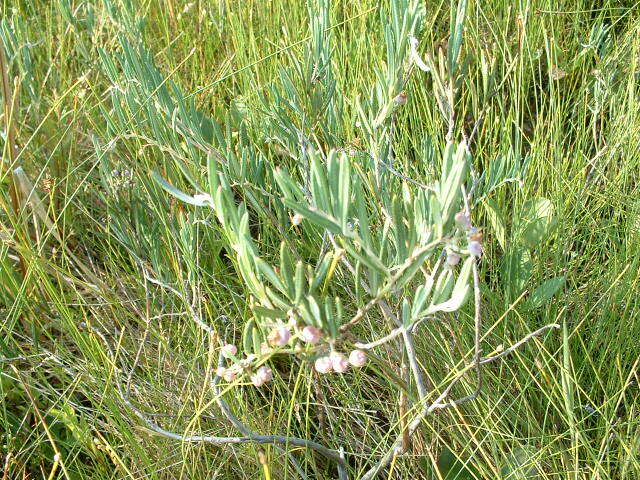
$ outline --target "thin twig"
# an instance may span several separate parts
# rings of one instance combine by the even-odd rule
[[[456,375],[438,397],[430,405],[426,406],[420,411],[409,425],[408,428],[409,435],[412,435],[425,417],[435,411],[459,405],[462,403],[472,400],[477,397],[476,393],[448,402],[443,403],[443,400],[448,397],[453,388],[464,376],[471,369],[476,367],[476,363],[471,363],[460,371]],[[359,480],[371,480],[384,468],[392,461],[393,457],[401,453],[401,437],[394,442],[394,446],[380,459],[378,463],[363,475]],[[511,353],[524,343],[546,330],[550,328],[560,328],[559,324],[549,324],[529,334],[498,355],[482,358],[479,363],[482,365],[495,361]]]
[[[500,353],[496,355],[487,357],[482,357],[479,363],[482,365],[493,362],[513,352],[520,346],[525,343],[532,338],[537,336],[546,330],[551,328],[558,329],[560,328],[560,324],[549,324],[542,327],[533,332],[530,333],[524,337],[519,341]]]
[[[251,438],[259,437],[260,435],[253,431],[238,419],[232,412],[229,406],[222,396],[219,387],[220,376],[216,373],[211,381],[213,393],[216,397],[216,401],[222,413],[232,425],[244,435]],[[274,445],[276,449],[284,453],[302,478],[306,479],[307,477],[303,469],[294,457],[287,451],[278,445]],[[218,367],[224,367],[224,358],[222,354],[220,354],[218,360]]]
[[[121,400],[136,416],[146,424],[147,428],[160,436],[186,443],[208,443],[216,445],[241,444],[251,443],[276,445],[281,444],[313,449],[328,458],[336,462],[339,466],[339,471],[343,471],[345,466],[344,461],[340,453],[315,442],[298,438],[274,435],[236,436],[229,436],[225,437],[208,435],[183,435],[163,429],[135,406],[128,397],[124,391],[118,375],[114,375],[116,389]],[[107,350],[110,359],[115,369],[115,355],[109,343],[103,334],[97,329],[82,322],[79,327],[89,330],[101,340]]]
[[[405,327],[404,326],[396,328],[386,335],[377,340],[367,343],[355,343],[354,346],[360,349],[365,350],[369,350],[384,344],[397,337],[403,334],[403,331],[407,331],[412,333],[419,325],[428,320],[437,321],[438,319],[432,316],[427,316],[420,319],[416,321]]]
[[[203,321],[200,316],[195,310],[192,304],[186,299],[184,295],[177,290],[171,286],[161,281],[148,276],[145,271],[144,278],[149,282],[159,286],[169,291],[175,295],[182,300],[185,304],[192,319],[199,327],[211,335],[215,335],[215,330]]]
[[[476,365],[477,379],[476,387],[472,398],[476,398],[482,387],[482,371],[480,362],[481,358],[481,331],[482,327],[481,306],[481,299],[480,284],[478,268],[478,258],[473,260],[472,269],[474,296],[474,361]],[[467,218],[471,218],[471,210],[469,196],[464,185],[461,186],[464,203],[465,213]]]

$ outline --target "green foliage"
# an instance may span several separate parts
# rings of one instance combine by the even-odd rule
[[[516,341],[541,324],[558,321],[567,326],[562,341],[552,336],[532,342],[499,366],[485,369],[480,398],[422,423],[411,456],[397,459],[384,475],[397,479],[435,478],[441,452],[449,451],[453,470],[469,477],[549,480],[570,475],[577,480],[640,478],[637,381],[639,250],[639,16],[634,2],[456,2],[300,2],[78,1],[36,2],[9,0],[1,5],[0,42],[7,53],[9,84],[19,93],[14,115],[18,161],[10,165],[5,115],[0,116],[0,368],[0,467],[8,478],[47,478],[53,469],[52,437],[65,463],[51,478],[261,478],[299,478],[280,451],[243,445],[230,449],[169,442],[150,434],[118,399],[112,380],[127,376],[139,352],[131,384],[132,401],[174,432],[227,435],[232,429],[208,413],[214,399],[206,385],[215,367],[215,350],[185,313],[191,305],[218,334],[254,352],[266,341],[265,325],[282,318],[288,306],[298,305],[306,320],[337,329],[371,298],[361,281],[386,296],[408,324],[452,298],[465,262],[452,271],[435,267],[440,256],[419,251],[439,236],[428,227],[441,223],[442,206],[425,186],[444,188],[450,112],[456,112],[450,139],[469,138],[463,184],[470,196],[474,222],[485,226],[480,274],[483,285],[483,356]],[[393,367],[403,361],[392,342],[361,370],[334,377],[314,377],[305,361],[278,355],[270,360],[275,381],[262,390],[242,386],[225,389],[225,397],[242,420],[257,431],[303,436],[334,447],[347,444],[351,473],[360,472],[385,452],[401,425],[397,395],[388,393],[389,382],[401,389],[405,384]],[[471,309],[468,305],[416,329],[415,348],[435,393],[444,387],[449,367],[473,356]],[[335,471],[310,452],[291,449],[310,479],[335,479]],[[19,165],[31,183],[16,215],[10,202],[11,171]],[[371,309],[353,332],[374,340],[388,331],[381,314]],[[312,163],[326,180],[330,201],[319,209],[312,192]],[[82,321],[102,330],[118,354],[113,364],[95,337],[77,328]],[[432,72],[411,72],[409,34],[419,40],[416,51]],[[185,301],[143,280],[142,270],[180,290]],[[341,167],[349,172],[346,226],[340,178]],[[476,379],[471,375],[457,386],[455,394],[472,394]],[[220,185],[226,225],[217,218],[216,184]],[[408,388],[409,416],[418,406]],[[525,290],[529,293],[504,316],[505,311]],[[183,192],[191,206],[166,192]],[[297,211],[304,216],[298,226],[290,221]],[[355,278],[339,258],[351,261]],[[404,91],[405,105],[393,100]]]
[[[529,281],[533,272],[532,253],[541,247],[553,233],[558,219],[554,217],[553,206],[549,200],[544,198],[535,198],[525,202],[513,218],[509,227],[506,216],[502,212],[496,202],[490,199],[485,200],[484,205],[485,211],[501,248],[504,252],[501,268],[505,297],[507,301],[512,302],[520,297],[529,286]],[[545,281],[534,289],[523,304],[524,308],[530,310],[538,309],[544,305],[561,289],[565,282],[565,276],[558,276]],[[508,227],[512,232],[507,233]]]
[[[306,152],[310,159],[309,188],[298,182],[282,168],[273,175],[279,191],[273,194],[277,209],[285,209],[278,217],[284,221],[278,228],[283,232],[294,214],[309,221],[301,224],[301,228],[316,228],[321,236],[326,231],[336,236],[336,242],[345,252],[359,274],[364,274],[375,298],[388,298],[408,286],[427,259],[445,244],[457,248],[453,227],[453,213],[462,209],[461,189],[468,160],[466,145],[455,146],[446,147],[441,180],[430,190],[421,189],[413,194],[406,183],[402,186],[402,197],[394,196],[388,214],[381,199],[365,195],[362,184],[371,180],[374,174],[352,168],[353,159],[344,153],[339,154],[333,149],[324,161],[313,149]],[[191,205],[211,206],[227,238],[229,253],[235,257],[238,270],[255,302],[250,302],[256,321],[254,325],[264,331],[275,320],[285,318],[290,311],[300,315],[305,323],[319,327],[335,338],[344,320],[338,298],[332,299],[337,289],[327,287],[326,275],[331,256],[318,251],[316,265],[309,265],[299,261],[294,268],[292,258],[301,258],[306,253],[283,241],[280,250],[280,261],[277,269],[262,258],[249,227],[251,213],[244,203],[236,204],[229,174],[219,170],[219,162],[210,155],[208,164],[209,196],[203,199],[183,193],[156,174],[153,178],[170,194]],[[442,271],[439,275],[431,302],[427,305],[428,291],[423,287],[412,320],[441,311],[451,312],[459,309],[468,297],[471,260],[467,260],[456,280],[451,270]],[[382,235],[376,236],[370,225],[385,225]],[[349,281],[353,289],[360,281],[360,275],[356,275]],[[256,343],[245,338],[244,343],[250,345]],[[245,332],[254,336],[253,328]]]

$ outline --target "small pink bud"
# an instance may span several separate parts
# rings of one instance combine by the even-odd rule
[[[216,370],[216,375],[220,377],[221,377],[225,374],[226,370],[224,367],[218,367]]]
[[[467,230],[471,228],[471,222],[468,216],[461,212],[460,212],[456,214],[454,218],[456,222],[462,228]]]
[[[311,325],[307,325],[302,329],[301,336],[302,340],[308,343],[312,344],[316,344],[320,339],[321,335],[321,331],[317,328]]]
[[[458,264],[459,263],[461,258],[460,255],[454,252],[449,252],[447,256],[446,262],[448,266],[452,266],[452,267]]]
[[[470,254],[476,257],[480,257],[481,256],[483,251],[481,243],[477,241],[471,241],[468,246]]]
[[[255,374],[251,378],[252,383],[257,387],[258,387],[265,383],[269,381],[273,378],[273,374],[271,368],[264,366],[260,366]]]
[[[349,358],[349,363],[355,367],[361,367],[365,364],[367,360],[365,352],[361,350],[354,350],[350,353]]]
[[[329,356],[319,357],[321,358],[316,359],[314,366],[317,372],[324,374],[329,373],[333,370],[332,361]]]
[[[337,352],[331,352],[330,358],[332,365],[334,371],[338,373],[345,373],[349,366],[349,362],[345,356]]]
[[[237,376],[236,372],[231,369],[227,369],[223,374],[222,377],[223,377],[225,381],[231,382],[231,381],[235,380],[236,376]]]
[[[277,327],[270,333],[268,338],[270,343],[275,346],[283,346],[287,344],[291,336],[289,329],[285,327]]]
[[[222,347],[222,354],[223,356],[228,358],[237,354],[237,348],[235,345],[231,344],[227,344]]]
[[[393,100],[396,104],[401,105],[403,105],[407,103],[407,96],[406,92],[402,92],[396,96]]]
[[[257,375],[261,377],[265,383],[269,381],[273,378],[273,374],[271,369],[270,368],[265,366],[260,366],[257,371]]]

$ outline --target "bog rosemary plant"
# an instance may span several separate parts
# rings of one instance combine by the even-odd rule
[[[467,134],[459,127],[461,141],[456,141],[455,103],[464,73],[462,46],[466,6],[463,0],[452,11],[449,44],[435,60],[417,53],[424,12],[418,1],[408,0],[392,1],[390,11],[381,13],[387,50],[370,91],[352,102],[341,98],[333,70],[329,0],[318,0],[309,7],[311,33],[303,61],[281,69],[280,81],[261,93],[261,119],[250,121],[235,111],[225,129],[202,115],[173,82],[163,79],[144,48],[131,39],[121,38],[123,54],[118,58],[101,51],[105,71],[115,86],[111,90],[114,112],[107,112],[114,138],[127,138],[127,124],[134,121],[139,137],[171,155],[194,190],[186,192],[157,172],[154,180],[177,199],[200,210],[208,221],[219,224],[226,251],[244,286],[250,319],[244,324],[240,342],[235,343],[201,315],[177,289],[147,271],[145,279],[183,298],[193,321],[212,336],[219,335],[219,361],[210,387],[223,414],[239,432],[236,437],[182,435],[163,429],[129,400],[128,387],[117,386],[126,405],[156,433],[174,440],[217,444],[252,443],[272,444],[284,450],[300,475],[305,475],[288,447],[308,448],[336,463],[340,479],[350,477],[343,446],[328,447],[307,439],[251,431],[230,409],[220,388],[261,388],[278,374],[272,360],[289,356],[318,375],[349,375],[352,369],[367,369],[370,362],[380,362],[375,349],[391,345],[406,359],[401,411],[401,427],[385,454],[371,463],[361,480],[374,479],[396,456],[410,451],[410,438],[430,413],[475,399],[482,388],[482,366],[506,356],[530,338],[558,325],[547,325],[490,357],[481,356],[481,289],[478,265],[483,255],[482,233],[473,221],[475,200],[505,179],[493,178],[488,183],[475,174]],[[396,114],[412,99],[406,93],[408,81],[416,76],[430,77],[446,129],[443,145],[439,146],[439,174],[428,186],[403,174],[395,161]],[[474,350],[467,364],[450,373],[445,387],[435,392],[426,381],[414,343],[420,325],[457,313],[473,298]],[[341,120],[348,108],[355,110],[360,137],[358,144],[344,147]],[[277,250],[260,242],[260,223],[278,231],[282,240]],[[474,393],[456,398],[454,386],[471,373],[476,377]],[[289,168],[264,155],[261,144],[295,160]],[[206,168],[194,168],[186,158],[201,160]],[[96,143],[100,159],[108,151]]]

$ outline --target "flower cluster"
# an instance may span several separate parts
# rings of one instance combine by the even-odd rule
[[[342,354],[336,351],[332,351],[329,355],[316,359],[314,366],[317,372],[325,374],[333,372],[340,373],[346,372],[350,365],[354,367],[362,367],[366,362],[366,354],[361,350],[353,350],[349,355],[348,359]]]
[[[455,221],[461,229],[467,233],[468,244],[467,247],[469,254],[476,257],[480,257],[483,253],[483,249],[481,241],[482,239],[482,233],[475,227],[472,224],[469,216],[461,212],[455,215]],[[448,258],[447,262],[450,264]]]
[[[267,338],[268,342],[261,344],[261,354],[271,354],[275,348],[281,348],[293,343],[297,339],[294,351],[299,354],[304,348],[301,343],[311,347],[319,343],[323,337],[323,331],[312,325],[305,325],[301,328],[297,328],[293,325],[278,325],[273,328]],[[245,371],[251,372],[250,377],[251,382],[254,386],[259,387],[273,379],[273,373],[270,368],[262,365],[255,369],[254,364],[259,363],[258,355],[250,354],[243,360],[237,358],[238,348],[232,344],[226,344],[221,347],[221,355],[235,363],[228,367],[220,367],[216,370],[216,374],[228,382],[234,381]],[[323,355],[317,358],[314,363],[315,370],[319,373],[345,373],[349,367],[361,367],[366,364],[367,358],[365,352],[361,350],[352,350],[348,357],[332,349],[328,355]],[[292,328],[296,329],[296,333],[292,335]]]

